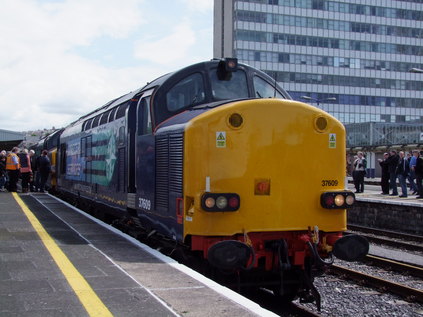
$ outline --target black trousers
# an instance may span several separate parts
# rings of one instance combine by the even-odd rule
[[[19,170],[8,170],[9,183],[8,190],[10,192],[16,192],[17,190],[17,183],[19,179]]]
[[[421,197],[423,197],[423,186],[422,182],[423,180],[423,176],[421,175],[416,175],[416,180],[418,191],[418,195]]]
[[[357,192],[363,192],[364,190],[364,181],[365,171],[354,171],[354,181],[355,187]]]
[[[389,194],[389,177],[389,173],[387,174],[382,174],[381,180],[381,184],[382,192],[385,194]]]

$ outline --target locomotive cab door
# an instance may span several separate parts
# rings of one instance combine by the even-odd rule
[[[173,138],[161,135],[160,136],[153,134],[151,115],[151,97],[153,89],[144,93],[138,102],[137,111],[136,156],[135,154],[136,185],[135,208],[143,226],[150,230],[154,230],[166,236],[178,239],[182,239],[183,229],[182,223],[173,210],[177,210],[176,204],[183,199],[180,193],[176,197],[170,187],[172,174],[169,170],[170,160],[170,150]]]
[[[136,190],[135,201],[135,208],[139,217],[141,218],[144,226],[153,226],[154,220],[152,216],[154,208],[155,169],[154,166],[155,159],[154,142],[154,137],[152,133],[152,125],[150,109],[150,101],[153,90],[149,90],[143,94],[139,100],[137,107],[137,126],[135,146],[135,186]]]

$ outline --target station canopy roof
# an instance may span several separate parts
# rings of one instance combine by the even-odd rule
[[[14,146],[18,146],[24,139],[24,134],[20,132],[16,132],[7,130],[0,129],[0,151],[3,150],[10,151]]]

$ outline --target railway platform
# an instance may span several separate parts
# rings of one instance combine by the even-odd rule
[[[48,194],[30,194],[0,193],[0,316],[7,316],[264,316],[277,316],[234,292],[211,281],[110,226],[106,225]]]

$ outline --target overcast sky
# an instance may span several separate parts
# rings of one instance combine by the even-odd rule
[[[0,129],[23,131],[55,127],[63,127],[85,114],[113,99],[143,86],[157,77],[193,63],[212,59],[213,21],[213,0],[0,0]]]

